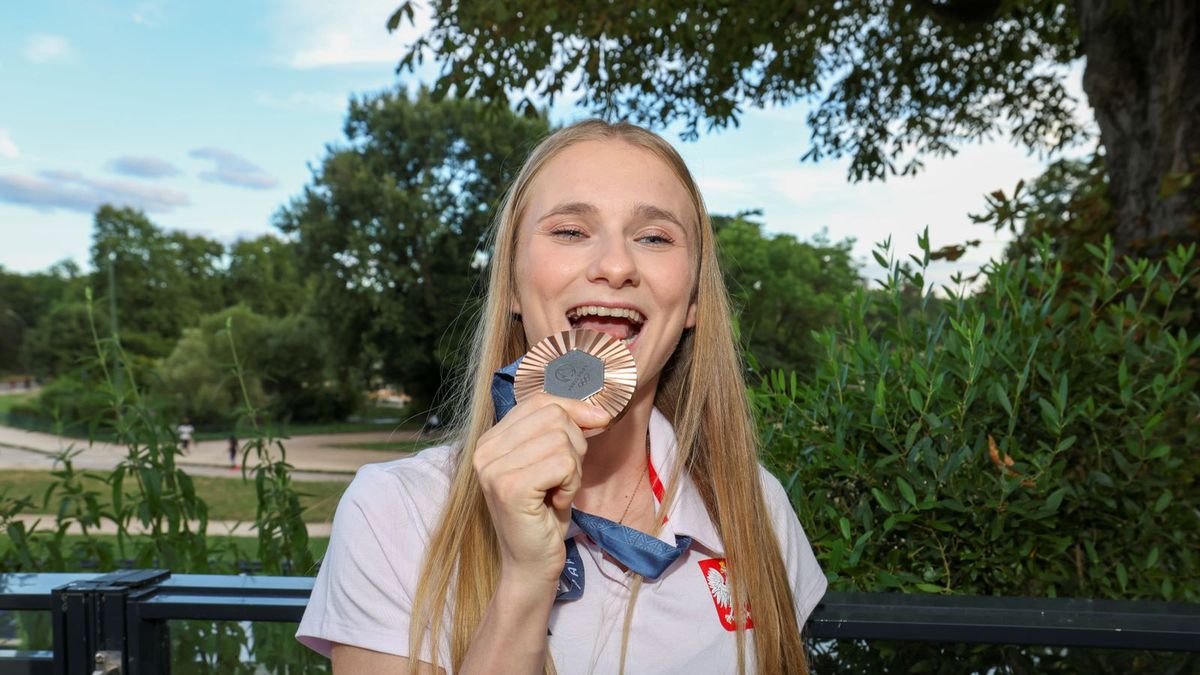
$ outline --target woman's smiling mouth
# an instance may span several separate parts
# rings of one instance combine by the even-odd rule
[[[629,307],[617,307],[601,305],[580,305],[569,310],[566,316],[573,329],[586,329],[601,332],[623,341],[628,347],[635,341],[645,321],[644,315],[636,309]]]

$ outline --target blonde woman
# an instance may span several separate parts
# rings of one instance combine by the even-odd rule
[[[465,384],[454,443],[360,470],[338,507],[329,547],[297,638],[331,658],[336,675],[351,673],[805,673],[801,628],[827,585],[780,483],[760,466],[711,225],[696,184],[676,150],[658,136],[637,126],[590,120],[556,131],[533,151],[507,194],[496,220],[490,282]],[[571,328],[595,329],[625,340],[637,361],[639,387],[618,420],[584,402],[542,394],[513,406],[503,387],[515,361],[542,337]],[[585,525],[584,517],[631,544],[622,548]]]

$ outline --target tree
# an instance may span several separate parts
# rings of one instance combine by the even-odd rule
[[[335,384],[327,360],[327,339],[320,326],[311,318],[301,315],[270,317],[258,314],[245,305],[238,305],[200,318],[196,326],[185,330],[169,356],[158,366],[159,391],[171,401],[177,415],[187,415],[199,424],[229,423],[246,402],[235,368],[231,340],[236,349],[249,401],[257,410],[270,412],[276,420],[320,421],[344,418],[354,407],[356,396],[352,389]]]
[[[351,100],[344,145],[331,147],[305,192],[277,215],[277,227],[294,240],[301,271],[313,277],[315,316],[333,333],[333,355],[343,377],[355,371],[403,386],[418,405],[431,404],[446,373],[441,364],[459,359],[457,334],[468,327],[460,319],[473,290],[482,282],[486,258],[484,235],[503,191],[535,141],[547,134],[550,126],[544,116],[529,119],[473,101],[450,98],[435,102],[424,88],[411,101],[401,90]]]
[[[263,235],[254,239],[236,241],[228,247],[229,262],[226,274],[226,302],[230,305],[242,303],[259,313],[274,316],[280,316],[301,311],[306,307],[308,293],[297,264],[294,244],[269,235]]]
[[[1200,78],[1189,75],[1200,72],[1200,3],[1188,0],[818,0],[803,3],[615,0],[599,5],[543,0],[514,4],[436,0],[431,27],[402,58],[399,69],[414,68],[429,52],[443,64],[434,92],[503,102],[520,92],[552,100],[570,84],[594,110],[609,117],[619,112],[651,126],[684,120],[687,138],[696,138],[701,122],[711,129],[737,123],[743,107],[816,101],[808,116],[812,142],[805,159],[850,156],[850,179],[880,179],[919,170],[923,157],[953,154],[960,145],[1002,133],[1034,151],[1054,152],[1084,136],[1063,79],[1071,63],[1086,57],[1084,88],[1098,122],[1117,220],[1114,236],[1120,248],[1134,248],[1147,239],[1196,237],[1200,232]],[[391,29],[413,16],[413,1],[405,1],[388,21]]]
[[[25,357],[25,344],[39,321],[55,303],[60,302],[76,292],[82,294],[82,284],[78,269],[70,260],[53,265],[48,271],[24,275],[6,271],[0,267],[0,373],[12,372],[23,373],[32,366]]]
[[[225,305],[222,290],[222,258],[226,250],[220,242],[181,232],[165,232],[148,220],[140,210],[103,205],[96,213],[91,256],[95,274],[93,284],[98,290],[97,306],[108,313],[111,294],[115,286],[117,323],[115,327],[127,349],[135,353],[156,357],[166,356],[185,326],[193,325],[200,316],[219,310]]]
[[[81,368],[96,355],[95,337],[92,331],[92,321],[89,317],[86,302],[66,300],[51,305],[30,328],[25,337],[22,354],[26,365],[39,377],[51,377],[68,374]],[[97,312],[93,315],[98,336],[107,336],[109,327],[106,313]]]
[[[807,374],[815,369],[817,349],[810,334],[832,324],[845,297],[860,284],[850,252],[852,242],[847,240],[834,245],[820,237],[808,244],[786,234],[764,236],[761,224],[748,219],[755,212],[747,212],[733,216],[713,216],[721,265],[735,305],[743,342],[757,363],[761,375],[776,369]]]

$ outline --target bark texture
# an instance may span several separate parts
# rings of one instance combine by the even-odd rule
[[[1090,103],[1094,107],[1105,153],[1115,211],[1118,223],[1112,238],[1122,251],[1155,248],[1163,243],[1200,239],[1200,0],[1076,0],[1082,52],[1087,59],[1083,85]],[[1182,187],[1188,173],[1192,174],[1191,186]]]

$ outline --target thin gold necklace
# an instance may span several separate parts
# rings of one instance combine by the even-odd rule
[[[636,495],[640,489],[641,484],[643,483],[648,472],[649,452],[649,432],[647,432],[646,439],[646,465],[639,476],[639,480],[633,492],[630,497],[624,510],[617,524],[622,524],[629,510]]]

